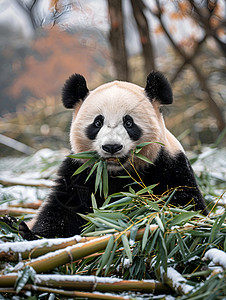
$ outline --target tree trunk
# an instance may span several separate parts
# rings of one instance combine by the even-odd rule
[[[144,63],[146,74],[147,75],[153,70],[155,69],[154,54],[153,47],[151,42],[149,28],[148,23],[146,17],[144,13],[145,6],[142,0],[131,0],[132,7],[133,9],[133,13],[137,26],[139,32],[140,40],[142,47],[143,56],[144,60]]]
[[[121,0],[108,0],[108,6],[110,22],[111,26],[109,36],[109,40],[111,45],[112,51],[113,61],[116,71],[116,75],[118,80],[130,81],[129,80],[129,74],[127,56],[125,44],[124,29],[123,23],[122,2]]]

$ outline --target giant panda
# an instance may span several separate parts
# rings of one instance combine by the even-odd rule
[[[133,177],[134,171],[130,164],[131,152],[138,144],[145,142],[155,142],[145,146],[141,153],[154,163],[150,164],[134,156],[134,166],[141,177],[146,186],[157,184],[153,191],[157,195],[161,195],[167,190],[178,187],[170,204],[184,206],[188,203],[193,203],[195,210],[199,210],[204,214],[208,213],[207,208],[196,182],[192,168],[179,141],[166,129],[161,111],[161,106],[171,104],[173,100],[171,86],[165,77],[159,72],[152,72],[148,75],[145,89],[131,83],[120,81],[116,81],[104,84],[92,91],[88,90],[85,79],[82,75],[74,74],[65,83],[62,93],[62,99],[64,106],[68,109],[73,109],[73,115],[70,132],[71,153],[76,153],[95,150],[100,157],[106,160],[109,176],[109,194],[127,190],[131,179],[118,178],[118,175],[126,175],[127,169]],[[34,234],[46,237],[69,237],[80,233],[85,222],[77,213],[85,214],[91,212],[91,195],[94,191],[95,179],[95,174],[85,183],[90,170],[88,169],[77,175],[73,176],[76,169],[82,165],[84,161],[67,157],[59,169],[56,183],[48,198],[43,204],[36,218],[32,221],[31,230]],[[97,192],[96,197],[98,205],[102,204],[104,200]]]

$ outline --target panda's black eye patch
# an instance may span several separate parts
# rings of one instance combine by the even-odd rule
[[[131,139],[135,141],[140,139],[139,138],[141,137],[142,131],[139,127],[139,126],[135,124],[133,118],[129,115],[127,115],[123,117],[123,125]]]
[[[99,131],[103,125],[104,121],[104,117],[101,115],[97,115],[93,122],[93,123],[88,126],[86,130],[87,137],[92,140],[94,140],[96,137]]]

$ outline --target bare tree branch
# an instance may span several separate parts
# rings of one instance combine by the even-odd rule
[[[123,21],[122,4],[121,0],[108,0],[108,4],[109,14],[111,26],[109,36],[109,40],[111,45],[114,65],[116,69],[117,77],[118,80],[123,80],[128,81],[129,79],[129,70],[128,66],[126,48],[125,43],[124,30]]]
[[[150,37],[149,25],[148,24],[146,17],[144,13],[145,6],[142,0],[131,0],[131,2],[133,10],[133,14],[136,21],[137,27],[139,32],[140,40],[142,46],[143,56],[145,62],[145,66],[146,74],[147,76],[150,72],[150,71],[155,69],[154,52]]]
[[[196,65],[193,60],[192,56],[188,57],[182,48],[179,47],[173,39],[171,35],[169,33],[163,21],[163,19],[162,10],[160,5],[159,0],[155,0],[157,8],[158,8],[158,12],[156,13],[151,12],[158,18],[164,32],[168,38],[176,52],[181,56],[183,60],[183,65],[187,61],[189,61],[189,63],[192,67],[196,74],[197,78],[198,79],[203,90],[206,96],[206,100],[208,103],[211,112],[212,112],[216,119],[219,130],[223,130],[225,127],[225,122],[222,113],[220,109],[214,100],[211,94],[211,90],[209,88],[204,75],[202,73],[200,69]]]

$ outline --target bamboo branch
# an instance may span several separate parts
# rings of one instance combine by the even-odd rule
[[[183,49],[177,45],[177,44],[169,33],[163,21],[163,17],[161,8],[159,0],[155,0],[156,5],[158,9],[158,12],[156,13],[151,12],[158,18],[164,32],[171,43],[173,47],[176,51],[183,59],[184,61],[189,60],[189,62],[193,69],[199,81],[202,88],[206,95],[206,99],[209,105],[209,107],[214,116],[215,116],[217,123],[219,129],[222,130],[225,128],[225,123],[223,115],[220,109],[214,100],[211,94],[211,90],[209,89],[207,84],[206,79],[200,70],[196,65],[191,58],[187,56]]]
[[[0,215],[5,215],[16,216],[20,216],[26,214],[37,214],[37,210],[31,209],[21,208],[17,207],[19,208],[13,208],[9,207],[5,209],[0,209]]]
[[[36,179],[30,179],[32,180],[25,178],[27,179],[17,178],[19,179],[4,177],[5,176],[1,176],[0,179],[0,184],[7,186],[18,185],[26,186],[37,187],[51,188],[54,184],[54,182],[50,180],[40,179],[34,180]]]

